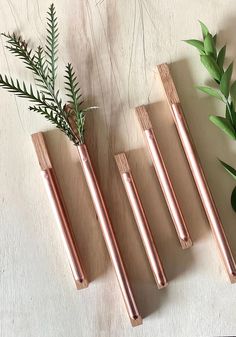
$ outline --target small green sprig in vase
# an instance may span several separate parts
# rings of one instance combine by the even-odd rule
[[[59,33],[58,30],[58,23],[54,4],[51,4],[48,11],[47,22],[47,34],[45,47],[39,46],[34,52],[20,35],[7,33],[1,33],[6,39],[6,47],[13,55],[22,60],[26,67],[33,73],[36,86],[34,84],[26,85],[24,81],[16,80],[6,75],[0,75],[0,86],[15,94],[19,97],[28,99],[32,103],[28,110],[36,112],[42,115],[59,129],[76,145],[84,144],[85,122],[86,112],[94,107],[84,107],[77,79],[72,66],[69,62],[65,68],[65,79],[64,83],[66,96],[68,97],[68,101],[63,103],[59,89],[56,89],[58,42]],[[69,119],[73,119],[76,129],[74,131]]]
[[[198,86],[197,88],[204,93],[214,97],[225,104],[225,116],[220,116],[210,115],[209,117],[210,121],[225,133],[230,139],[236,140],[236,81],[231,81],[233,66],[233,62],[228,65],[228,67],[225,67],[225,62],[226,46],[224,46],[218,51],[216,44],[216,40],[217,36],[211,34],[205,24],[200,22],[203,37],[202,40],[191,39],[189,40],[185,40],[185,42],[195,47],[199,51],[200,57],[200,61],[208,72],[212,80],[214,85],[210,86]],[[236,171],[233,167],[221,160],[219,160],[227,172],[236,180]],[[232,207],[236,212],[236,185],[231,193],[231,203]]]

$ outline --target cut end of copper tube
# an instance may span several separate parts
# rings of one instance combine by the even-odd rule
[[[139,314],[138,316],[135,316],[131,318],[130,319],[132,326],[135,327],[141,325],[142,325],[143,321],[142,322],[142,318]]]
[[[83,278],[85,279],[76,280],[75,282],[76,284],[76,288],[79,290],[83,289],[88,287],[89,283],[87,280],[88,279]]]
[[[168,286],[168,282],[166,280],[161,283],[156,281],[157,286],[158,290],[160,290],[167,287]]]
[[[191,238],[189,237],[184,238],[186,239],[181,239],[180,237],[180,241],[182,248],[182,249],[186,249],[190,248],[193,244]]]
[[[231,273],[230,272],[229,277],[230,281],[232,284],[236,283],[236,271]]]

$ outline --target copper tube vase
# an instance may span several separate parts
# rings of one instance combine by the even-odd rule
[[[121,256],[119,248],[117,242],[110,219],[106,208],[105,203],[98,184],[86,145],[82,144],[77,146],[79,156],[82,168],[90,193],[95,209],[101,228],[108,252],[110,256],[113,266],[115,270],[118,281],[123,297],[129,317],[133,326],[136,326],[142,324],[142,319],[137,308],[132,292]]]
[[[223,227],[221,220],[208,185],[194,144],[182,110],[178,94],[167,64],[162,64],[157,66],[158,70],[165,92],[177,131],[191,171],[196,186],[209,223],[214,237],[230,280],[234,284],[236,281],[236,267],[235,260],[233,256],[227,239]]]
[[[146,142],[148,146],[157,177],[159,181],[165,200],[167,205],[180,242],[182,248],[184,249],[188,248],[192,246],[192,241],[184,218],[175,193],[174,188],[171,181],[168,173],[160,150],[157,141],[156,137],[153,130],[152,125],[145,107],[141,106],[136,108],[136,113],[144,134]]]
[[[140,199],[133,177],[132,173],[129,166],[125,153],[120,153],[114,156],[120,173],[120,174],[129,202],[142,240],[151,269],[158,288],[161,289],[167,286],[167,281],[163,266],[158,253],[149,224]]]
[[[59,185],[57,181],[56,177],[49,155],[43,135],[44,134],[40,132],[32,135],[32,140],[34,144],[36,152],[41,169],[41,173],[50,203],[54,213],[61,235],[70,266],[77,289],[81,289],[88,286],[88,282],[81,262],[80,257],[75,238],[70,222],[68,214],[66,208]]]

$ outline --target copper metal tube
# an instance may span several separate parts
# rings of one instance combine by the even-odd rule
[[[142,319],[138,311],[132,292],[125,269],[118,246],[112,226],[100,189],[93,168],[85,143],[77,146],[81,164],[82,168],[92,199],[98,218],[104,238],[111,260],[115,270],[118,281],[123,297],[132,325],[135,326],[142,324]]]
[[[51,162],[47,148],[44,140],[43,133],[37,133],[32,135],[32,138],[38,158],[41,169],[41,172],[46,189],[49,199],[52,208],[58,224],[61,234],[63,242],[67,255],[74,279],[77,289],[81,289],[87,287],[88,283],[81,262],[75,238],[71,227],[69,218],[63,199],[53,168]]]
[[[146,110],[144,106],[136,108],[137,114],[141,125],[144,132],[145,137],[152,159],[153,164],[164,196],[178,236],[181,245],[183,249],[188,248],[192,246],[192,242],[183,216],[175,194],[173,187],[166,168],[151,124],[151,123]]]
[[[187,159],[197,188],[209,222],[223,260],[226,270],[232,283],[236,283],[236,265],[228,242],[217,210],[209,188],[203,172],[201,164],[194,144],[184,116],[176,89],[167,64],[158,65],[158,68],[164,87],[175,124],[179,136]]]
[[[135,218],[139,231],[150,265],[157,285],[159,289],[167,286],[167,282],[163,267],[158,254],[151,231],[139,196],[125,153],[121,153],[116,155],[115,156],[116,161],[128,198],[129,202]]]

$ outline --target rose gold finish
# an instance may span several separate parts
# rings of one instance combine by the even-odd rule
[[[77,146],[80,159],[83,171],[91,196],[100,224],[106,245],[112,262],[117,276],[118,281],[124,300],[132,325],[134,326],[142,324],[142,319],[138,311],[132,292],[118,246],[109,216],[95,175],[86,146],[87,145],[82,144]]]
[[[183,113],[178,95],[171,75],[167,64],[162,64],[157,67],[162,81],[167,98],[177,130],[179,136],[187,159],[198,191],[209,222],[215,239],[217,243],[223,261],[231,282],[236,283],[236,265],[228,242],[217,210],[209,188],[203,172],[199,158]]]
[[[147,113],[145,107],[138,107],[136,109],[139,119],[141,118],[140,122],[143,128],[144,133],[150,152],[155,170],[164,196],[178,236],[181,245],[183,249],[188,248],[192,246],[192,242],[183,216],[177,200],[176,196],[165,165],[153,130]],[[144,115],[145,117],[145,124],[144,121]],[[145,127],[149,126],[149,128]]]
[[[56,177],[54,173],[43,135],[42,133],[37,133],[32,135],[32,139],[35,146],[36,151],[41,168],[41,172],[48,196],[57,221],[59,226],[64,245],[72,272],[76,285],[77,289],[81,289],[87,287],[88,283],[79,257],[79,253],[76,244],[75,238],[70,224],[69,217],[67,213],[58,183]]]
[[[129,201],[131,207],[134,215],[145,250],[156,282],[159,289],[167,286],[167,282],[163,267],[158,254],[151,231],[143,208],[137,190],[136,186],[131,173],[125,153],[121,153],[115,156],[115,157],[119,171],[120,171],[121,178],[125,188]]]
[[[88,283],[83,270],[79,256],[78,250],[76,246],[76,242],[70,225],[68,215],[66,211],[56,179],[54,174],[53,169],[48,169],[42,172],[43,179],[49,199],[59,226],[64,245],[72,272],[76,285],[77,289],[88,287]]]
[[[231,282],[233,283],[236,282],[236,267],[234,259],[227,239],[217,210],[213,199],[204,175],[197,153],[189,132],[180,104],[171,104],[172,111],[176,127],[185,153],[198,191],[209,222],[216,241],[224,262],[227,271]]]

